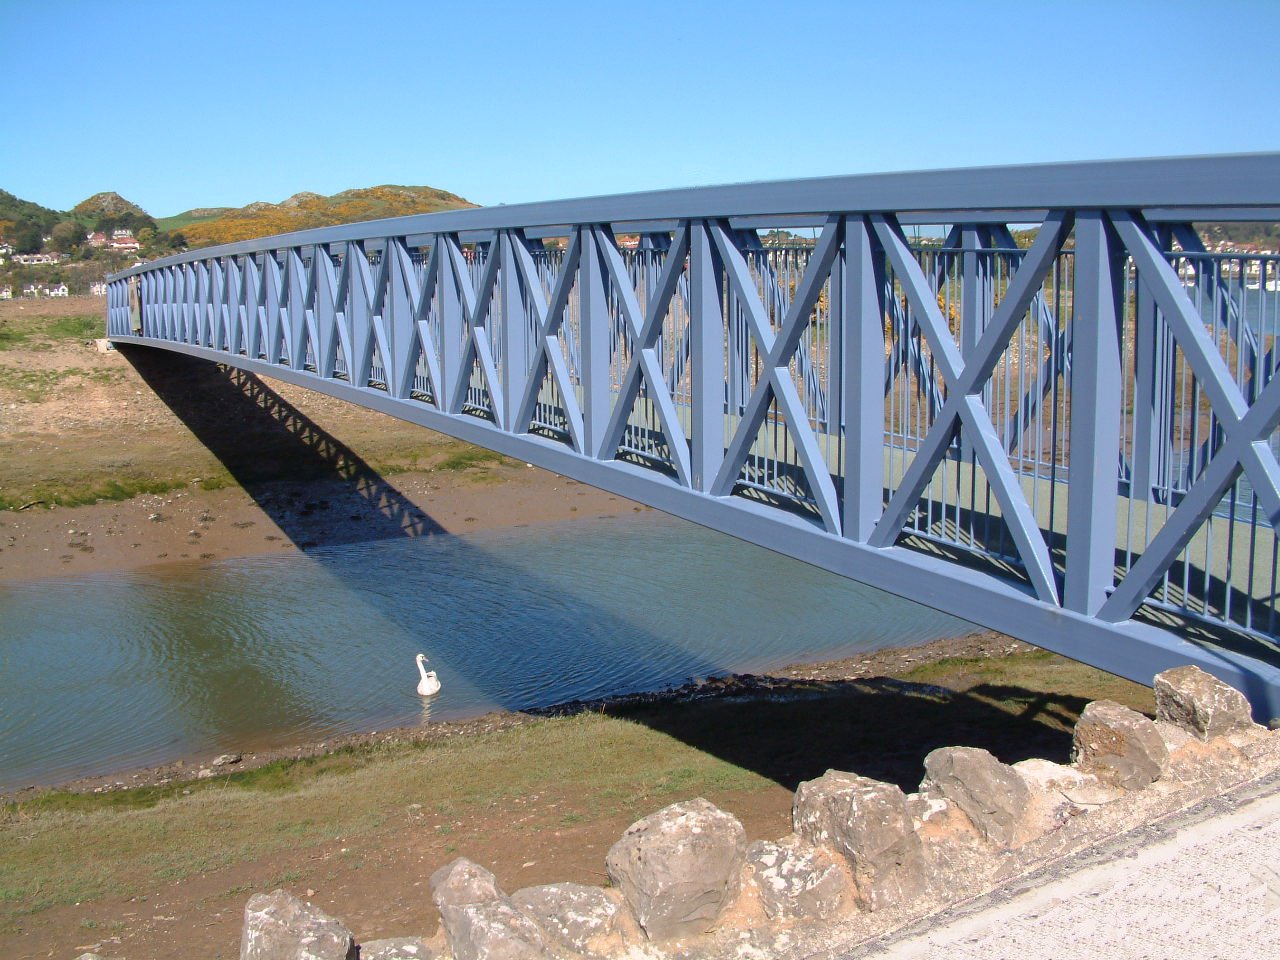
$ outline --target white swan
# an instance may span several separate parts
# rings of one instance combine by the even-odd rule
[[[426,656],[420,653],[415,657],[421,678],[417,688],[417,693],[422,696],[431,696],[437,694],[441,689],[441,683],[435,671],[427,671],[424,665],[427,661]]]

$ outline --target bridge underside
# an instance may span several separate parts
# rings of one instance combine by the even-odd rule
[[[1280,218],[1267,198],[1280,182],[1280,159],[1273,156],[1089,165],[812,181],[468,211],[354,225],[188,253],[111,278],[107,333],[114,340],[189,354],[308,387],[455,436],[1148,684],[1159,669],[1192,662],[1245,690],[1262,719],[1280,715],[1277,590],[1280,469],[1274,451],[1280,396],[1273,345],[1280,318],[1280,256],[1210,252],[1198,222]],[[884,213],[884,196],[923,197]]]

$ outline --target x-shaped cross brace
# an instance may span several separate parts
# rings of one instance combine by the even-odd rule
[[[1035,519],[982,400],[982,389],[1052,266],[1073,223],[1070,213],[1050,212],[969,358],[963,358],[922,272],[895,219],[873,214],[871,222],[916,315],[947,389],[947,398],[868,542],[873,547],[892,547],[958,428],[965,429],[1003,513],[1036,595],[1045,602],[1058,603],[1058,592],[1048,551]]]
[[[1147,285],[1209,402],[1224,438],[1215,456],[1099,611],[1098,618],[1118,622],[1130,617],[1214,509],[1242,471],[1250,478],[1256,499],[1273,529],[1280,525],[1280,465],[1266,440],[1280,422],[1280,377],[1273,377],[1250,407],[1172,267],[1151,240],[1150,231],[1137,213],[1111,212],[1110,219],[1138,269],[1140,280]]]

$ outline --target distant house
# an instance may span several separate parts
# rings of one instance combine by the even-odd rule
[[[91,282],[89,289],[92,296],[105,296],[107,291],[107,285],[105,281]]]
[[[43,289],[43,295],[49,297],[69,297],[68,286],[64,282],[59,284],[48,286]]]
[[[12,287],[11,285],[0,287],[0,300],[10,300],[13,298]]]
[[[132,231],[128,229],[116,229],[113,233],[108,245],[112,250],[131,251],[138,251],[141,246],[139,242],[133,235]]]
[[[106,245],[108,241],[105,233],[98,231],[86,234],[86,241],[91,247],[100,248]]]
[[[36,285],[32,284],[24,286],[22,294],[24,298],[34,298],[38,296],[38,289]]]
[[[13,258],[16,263],[27,265],[44,265],[57,264],[63,257],[62,255],[50,253],[39,253],[35,254],[17,254]]]

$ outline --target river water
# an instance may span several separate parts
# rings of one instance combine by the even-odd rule
[[[319,740],[341,733],[477,715],[495,708],[519,709],[621,692],[652,689],[725,671],[766,670],[799,660],[835,658],[884,646],[913,644],[970,630],[964,622],[687,523],[650,515],[321,548],[303,554],[273,555],[0,586],[0,790],[156,764],[197,753]],[[417,696],[414,654],[427,653],[444,689],[427,703]]]

